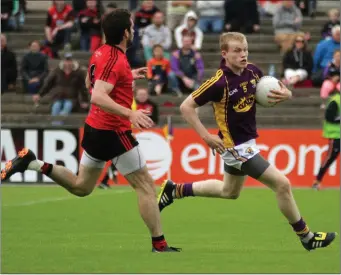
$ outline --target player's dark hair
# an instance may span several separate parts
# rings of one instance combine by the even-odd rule
[[[111,12],[104,16],[102,23],[102,27],[106,40],[106,44],[113,45],[117,45],[121,43],[124,37],[125,31],[126,29],[130,34],[131,22],[131,14],[128,10],[124,9],[115,9],[115,10]]]
[[[113,2],[110,3],[105,7],[115,9],[117,8],[117,4]]]

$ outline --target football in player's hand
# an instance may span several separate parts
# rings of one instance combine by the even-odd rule
[[[270,76],[263,76],[259,81],[256,87],[256,102],[262,106],[265,107],[272,107],[277,104],[272,102],[269,102],[270,98],[267,96],[271,95],[271,90],[280,91],[281,87],[277,78]]]

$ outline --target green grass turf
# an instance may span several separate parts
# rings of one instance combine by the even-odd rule
[[[3,273],[195,273],[340,273],[340,240],[338,236],[333,246],[312,252],[305,251],[285,219],[279,214],[273,193],[266,189],[245,189],[238,201],[227,201],[219,199],[190,198],[178,201],[162,213],[165,234],[170,245],[183,247],[183,253],[152,254],[148,231],[140,219],[137,209],[136,196],[130,189],[123,187],[115,187],[111,190],[97,190],[88,198],[78,198],[70,195],[60,187],[29,186],[25,187],[2,186],[2,258],[1,265]],[[308,190],[295,190],[294,193],[302,212],[312,230],[340,231],[340,194],[338,190],[326,190],[319,192]]]

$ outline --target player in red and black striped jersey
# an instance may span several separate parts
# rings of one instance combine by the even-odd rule
[[[38,171],[46,175],[73,194],[77,196],[87,196],[92,192],[101,173],[107,161],[111,160],[117,169],[128,181],[137,193],[140,213],[152,236],[152,252],[179,252],[177,248],[169,247],[164,237],[161,226],[160,214],[156,198],[156,194],[153,180],[148,171],[138,143],[132,135],[131,124],[136,128],[149,128],[153,126],[153,121],[147,116],[145,111],[141,110],[132,111],[133,92],[132,85],[134,79],[141,78],[146,71],[146,67],[132,71],[128,63],[125,52],[134,35],[131,15],[127,10],[117,9],[104,17],[102,26],[107,43],[98,49],[91,58],[86,82],[91,94],[91,109],[85,123],[82,145],[84,151],[80,164],[79,172],[77,176],[63,166],[50,164],[37,159],[34,153],[28,149],[23,149],[16,158],[7,163],[1,173],[2,180],[6,180],[15,173],[30,170]]]

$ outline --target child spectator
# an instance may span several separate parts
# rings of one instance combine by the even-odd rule
[[[294,85],[299,82],[303,81],[308,78],[311,74],[313,66],[313,60],[311,52],[307,50],[307,47],[304,35],[297,35],[293,47],[293,48],[286,53],[283,59],[283,67],[284,71],[285,83],[292,85]]]
[[[148,114],[155,124],[158,124],[159,118],[159,114],[157,105],[152,101],[149,99],[149,95],[147,89],[143,88],[137,88],[135,95],[136,105],[136,109],[139,110],[144,110],[149,112]]]
[[[334,53],[332,62],[328,65],[324,71],[324,79],[325,79],[323,83],[320,91],[320,95],[322,99],[327,99],[330,93],[336,90],[340,91],[340,50],[336,50]]]
[[[337,25],[340,25],[340,21],[339,16],[340,18],[340,13],[338,9],[330,9],[328,13],[329,21],[326,22],[321,31],[321,34],[323,38],[330,38],[332,35],[332,28]]]
[[[147,66],[148,70],[147,71],[147,77],[149,80],[149,93],[152,94],[156,93],[158,95],[167,90],[167,86],[168,80],[167,82],[168,75],[170,72],[170,64],[169,60],[164,57],[163,51],[163,47],[160,45],[154,45],[153,50],[153,58],[148,61]]]
[[[87,8],[79,12],[79,22],[81,31],[81,35],[80,42],[81,50],[85,51],[89,51],[93,53],[95,51],[100,47],[101,43],[101,38],[102,40],[101,33],[100,13],[96,6],[96,0],[87,0],[86,2]]]

